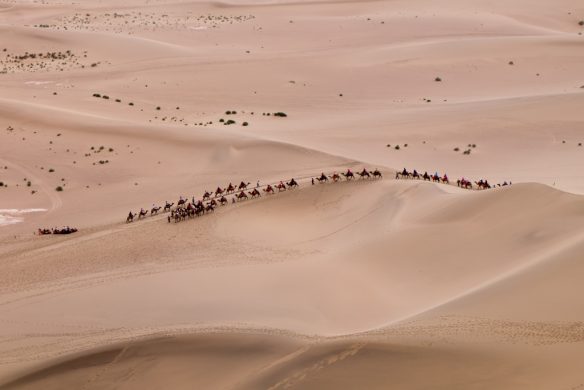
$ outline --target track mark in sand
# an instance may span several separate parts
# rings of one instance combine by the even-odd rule
[[[308,367],[292,375],[281,380],[274,385],[269,387],[268,390],[274,390],[282,388],[288,388],[297,384],[305,379],[309,376],[336,363],[340,362],[357,354],[366,344],[364,343],[356,343],[351,345],[347,348],[337,353],[320,360]],[[298,356],[305,352],[303,350]]]
[[[310,345],[306,345],[270,363],[262,367],[253,373],[247,376],[250,378],[257,377],[261,375],[265,372],[267,372],[275,367],[276,367],[285,363],[293,360],[297,357],[307,352],[312,346]]]
[[[115,356],[113,360],[104,367],[97,373],[92,377],[87,380],[87,381],[81,389],[86,389],[93,383],[97,381],[101,377],[112,367],[119,362],[128,349],[130,345],[127,345]]]

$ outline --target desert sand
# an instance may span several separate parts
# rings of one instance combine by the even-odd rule
[[[230,1],[107,0],[78,2],[2,0],[0,8],[0,389],[390,389],[584,389],[584,356],[584,174],[584,4],[578,0],[526,0]],[[126,224],[127,213],[201,196],[204,192],[243,181],[252,188],[295,178],[301,182],[299,188],[232,203],[205,215],[174,224],[164,212]],[[313,176],[365,169],[382,171],[383,178],[310,184]],[[393,179],[404,168],[449,175],[451,184]],[[456,178],[514,184],[483,190],[458,188]],[[71,235],[37,235],[37,228],[78,227]]]

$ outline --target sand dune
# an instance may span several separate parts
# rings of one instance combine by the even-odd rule
[[[0,4],[0,203],[0,388],[178,388],[245,389],[313,388],[576,389],[584,386],[581,371],[584,314],[580,305],[584,227],[584,180],[580,174],[584,153],[583,27],[584,9],[578,0],[448,1],[171,1],[84,2],[77,4],[12,0]],[[218,207],[213,213],[178,223],[168,223],[168,212],[124,224],[128,212],[194,197],[231,183],[272,184],[292,178],[300,180],[300,188]],[[514,184],[481,191],[415,180],[393,180],[404,167],[462,178]],[[384,178],[311,185],[311,177],[365,168],[381,170]],[[37,236],[36,229],[68,226],[80,228],[76,234]]]

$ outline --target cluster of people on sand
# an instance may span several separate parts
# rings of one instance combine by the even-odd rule
[[[150,210],[141,208],[139,212],[134,212],[130,211],[126,219],[127,223],[146,217],[150,211],[150,215],[156,215],[160,210],[171,213],[167,218],[168,223],[172,221],[176,222],[207,213],[213,212],[216,207],[220,205],[223,206],[229,203],[227,195],[232,195],[230,203],[234,203],[252,198],[258,198],[262,196],[262,192],[269,195],[299,187],[299,183],[294,177],[287,181],[280,181],[276,184],[260,185],[259,179],[256,183],[256,187],[249,190],[248,189],[252,183],[241,181],[239,185],[230,183],[225,187],[220,186],[214,191],[205,191],[201,199],[197,200],[193,196],[191,201],[186,197],[180,197],[176,204],[166,201],[164,207],[153,205]],[[353,180],[356,174],[363,179],[368,178],[382,178],[382,173],[377,169],[370,171],[364,169],[354,173],[349,169],[340,175],[335,172],[331,175],[327,175],[323,172],[320,176],[311,178],[312,185],[315,185],[315,180],[321,183],[331,180],[336,183],[343,175],[346,180]]]
[[[53,229],[39,228],[38,231],[38,235],[47,235],[51,234],[58,235],[62,235],[71,234],[76,232],[79,230],[76,228],[72,228],[68,226],[61,228],[51,228]]]
[[[447,174],[445,172],[442,176],[437,172],[430,174],[426,171],[422,174],[415,169],[410,172],[405,168],[401,171],[396,172],[395,178],[398,179],[408,178],[442,183],[446,184],[450,184],[450,182]],[[499,187],[511,185],[513,183],[505,181],[492,186],[486,179],[481,179],[478,181],[472,181],[463,177],[456,181],[458,187],[469,189],[477,188],[480,189],[490,189],[495,187]]]

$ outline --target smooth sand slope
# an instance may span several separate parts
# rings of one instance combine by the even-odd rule
[[[252,2],[144,1],[62,3],[7,1],[0,3],[0,304],[0,388],[47,389],[159,388],[254,389],[306,388],[583,389],[584,314],[581,303],[584,249],[584,115],[584,25],[584,8],[578,0],[498,1],[262,1]],[[294,177],[301,181],[300,188],[218,208],[213,214],[169,225],[166,213],[125,225],[126,213],[195,196],[239,181],[265,185]],[[392,178],[403,167],[498,183],[511,180],[514,185],[483,191],[466,191],[450,185]],[[310,185],[313,175],[366,168],[382,170],[384,179]],[[81,231],[69,236],[34,236],[37,227],[77,226]]]

